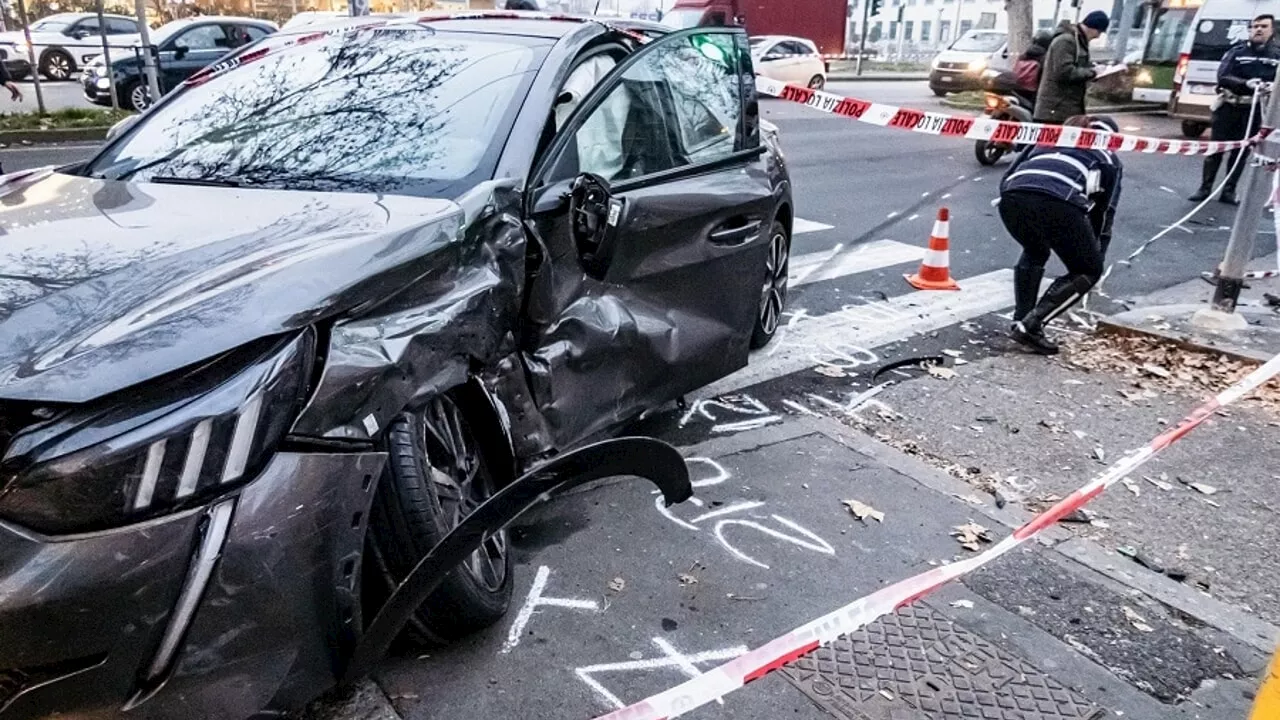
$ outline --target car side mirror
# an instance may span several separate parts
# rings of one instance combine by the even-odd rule
[[[584,270],[594,278],[603,279],[606,273],[613,255],[615,241],[625,207],[625,199],[613,197],[607,182],[600,176],[585,172],[574,179],[570,188],[569,216],[571,233]]]
[[[78,40],[82,40],[90,34],[84,30],[76,30],[71,33],[71,37]]]
[[[113,139],[121,134],[137,121],[140,115],[136,114],[127,117],[113,124],[108,130],[105,135],[105,139],[109,141]]]
[[[173,49],[175,59],[180,60],[186,56],[189,51],[188,47],[184,45],[175,45]]]

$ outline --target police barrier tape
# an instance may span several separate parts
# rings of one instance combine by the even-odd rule
[[[859,630],[879,618],[924,597],[942,585],[989,563],[1026,542],[1051,525],[1080,508],[1163,450],[1183,437],[1220,409],[1236,401],[1280,373],[1280,355],[1277,355],[1217,395],[1196,408],[1176,426],[1161,434],[1144,447],[1133,451],[1049,509],[1036,516],[984,552],[946,566],[941,566],[886,587],[821,617],[680,685],[619,710],[600,716],[595,720],[665,720],[676,717],[716,700],[846,634]]]
[[[806,105],[826,113],[840,115],[877,126],[894,128],[927,134],[995,142],[1176,155],[1210,155],[1242,148],[1255,143],[1262,135],[1239,141],[1203,141],[1153,138],[1092,130],[1087,128],[994,120],[990,118],[948,115],[944,113],[915,110],[850,98],[757,76],[756,85],[759,93]]]

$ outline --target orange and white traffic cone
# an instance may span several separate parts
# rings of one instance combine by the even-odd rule
[[[940,208],[932,233],[929,239],[929,247],[922,261],[920,269],[917,274],[904,276],[909,284],[920,290],[960,290],[959,286],[951,277],[949,271],[949,213],[947,208]]]

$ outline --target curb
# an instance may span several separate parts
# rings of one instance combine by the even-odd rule
[[[918,81],[927,81],[929,75],[925,74],[903,74],[899,75],[889,74],[870,74],[860,75],[841,73],[830,73],[827,77],[828,82],[865,82]]]
[[[105,139],[109,126],[94,127],[38,130],[18,130],[0,131],[0,144],[8,145],[17,144],[50,144]]]
[[[1223,355],[1242,362],[1262,364],[1271,359],[1271,355],[1260,351],[1236,346],[1228,343],[1215,344],[1212,340],[1201,340],[1190,335],[1144,327],[1128,321],[1118,315],[1114,315],[1097,319],[1098,333],[1132,337],[1145,337],[1174,345],[1182,349],[1206,353]],[[1148,314],[1159,312],[1158,307],[1139,309]]]
[[[1228,636],[1265,657],[1280,644],[1280,629],[1233,606],[1133,563],[1132,567],[1120,562],[1117,554],[1090,540],[1077,537],[1065,528],[1054,526],[1045,529],[1035,543],[1066,560],[1149,597],[1156,602],[1179,611]],[[949,496],[975,494],[972,486],[948,475],[921,460],[875,440],[828,418],[801,417],[776,426],[738,433],[729,437],[712,439],[681,449],[682,454],[717,457],[809,435],[821,435],[938,493]],[[969,506],[973,510],[1012,531],[1032,516],[1023,508],[1011,505],[1001,509],[985,502],[980,506]]]

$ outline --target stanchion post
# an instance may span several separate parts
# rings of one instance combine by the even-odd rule
[[[1255,240],[1268,203],[1271,187],[1268,175],[1249,158],[1243,176],[1241,198],[1234,220],[1230,237],[1213,298],[1209,308],[1198,311],[1193,317],[1193,323],[1202,327],[1221,329],[1238,329],[1247,326],[1246,321],[1235,312],[1244,282],[1245,267],[1252,255]],[[1264,130],[1276,128],[1280,123],[1280,102],[1276,102],[1278,93],[1272,92],[1267,102],[1262,123]],[[1258,155],[1274,158],[1280,151],[1280,138],[1272,132],[1256,147]]]
[[[864,57],[866,52],[867,26],[869,22],[870,12],[870,7],[873,0],[863,0],[863,16],[860,28],[860,39],[858,53],[856,60],[855,71],[855,76],[861,76],[862,72]]]

